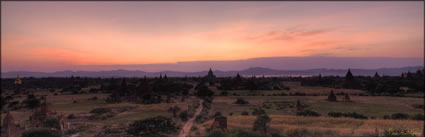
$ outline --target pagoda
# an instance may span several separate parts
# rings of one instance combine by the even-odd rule
[[[21,89],[22,81],[19,77],[19,76],[18,74],[14,82],[14,83],[16,87],[15,91],[13,92],[16,94],[20,94],[21,93]]]

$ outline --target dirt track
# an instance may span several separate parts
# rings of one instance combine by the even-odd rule
[[[202,111],[203,107],[202,102],[203,104],[203,100],[200,100],[200,104],[195,113],[194,116],[187,121],[184,126],[180,132],[179,136],[177,137],[186,137],[188,133],[189,133],[195,119],[200,113]]]

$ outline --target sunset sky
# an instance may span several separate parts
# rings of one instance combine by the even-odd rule
[[[373,57],[409,57],[424,58],[424,1],[396,2],[223,2],[217,1],[211,2],[75,2],[1,2],[1,67],[3,72],[20,70],[35,71],[55,71],[66,70],[68,66],[83,65],[111,65],[172,63],[186,61],[226,60],[235,60],[262,57],[301,56]]]

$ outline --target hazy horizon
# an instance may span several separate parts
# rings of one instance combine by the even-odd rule
[[[393,68],[398,68],[416,66],[424,66],[424,58],[377,57],[339,57],[317,56],[309,56],[305,57],[272,57],[254,58],[235,60],[227,60],[217,61],[213,60],[207,61],[193,61],[157,64],[122,64],[100,65],[84,65],[66,66],[62,68],[53,68],[49,69],[41,68],[37,69],[37,67],[32,68],[33,71],[29,70],[22,70],[6,71],[2,70],[2,72],[14,72],[19,71],[42,72],[80,71],[102,71],[125,70],[135,70],[149,72],[171,71],[186,72],[192,72],[205,71],[211,68],[214,70],[227,71],[233,71],[259,67],[280,70],[297,70],[320,69],[324,68],[327,69],[370,69]]]

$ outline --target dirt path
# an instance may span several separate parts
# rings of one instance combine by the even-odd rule
[[[191,128],[193,124],[193,122],[198,115],[199,115],[203,108],[202,102],[204,101],[202,100],[200,100],[200,104],[195,113],[193,117],[186,122],[184,126],[180,132],[180,133],[178,137],[186,137],[188,133],[189,133]]]

